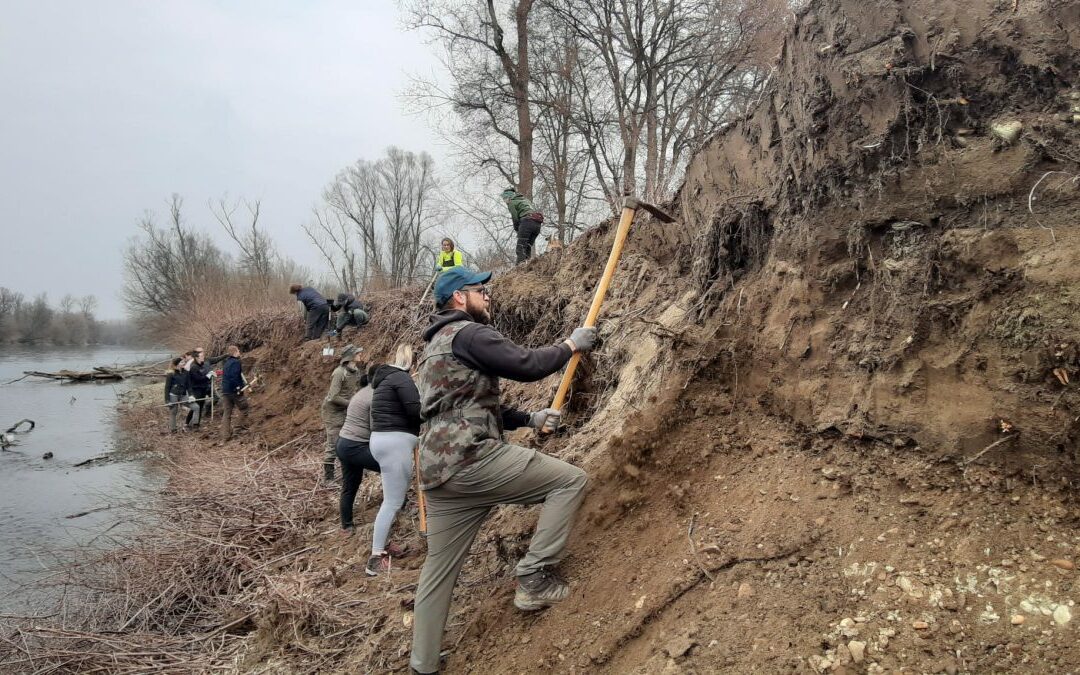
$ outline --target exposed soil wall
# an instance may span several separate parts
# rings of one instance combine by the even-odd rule
[[[522,432],[516,439],[588,468],[592,485],[563,570],[573,585],[571,598],[541,615],[523,616],[512,609],[512,565],[527,545],[536,509],[497,509],[478,538],[457,590],[446,639],[448,672],[1069,672],[1079,661],[1076,561],[1080,558],[1080,513],[1075,485],[1080,454],[1080,227],[1080,126],[1071,119],[1080,102],[1080,9],[1075,2],[821,1],[799,13],[762,101],[694,158],[672,210],[681,220],[670,226],[639,216],[602,315],[602,347],[587,359],[567,409],[568,430],[543,440]],[[262,379],[246,441],[211,451],[243,461],[215,465],[221,481],[272,480],[287,495],[278,511],[304,533],[274,540],[240,529],[246,552],[227,563],[250,571],[219,588],[216,607],[232,606],[227,630],[177,656],[237,670],[376,672],[405,669],[418,558],[407,559],[386,578],[367,580],[361,571],[369,530],[348,541],[334,535],[335,494],[316,489],[322,430],[317,411],[332,364],[315,342],[299,346],[297,318],[280,315],[229,328],[217,340],[239,342]],[[539,346],[565,337],[583,318],[614,234],[610,223],[501,277],[494,283],[496,324],[516,341]],[[374,358],[384,358],[399,339],[418,343],[425,312],[418,289],[376,296],[373,323],[354,339]],[[548,404],[557,383],[557,375],[536,384],[506,384],[507,402],[529,409]],[[256,517],[218,511],[193,527],[215,542],[218,523]],[[176,622],[177,635],[212,630],[207,615],[194,628]],[[258,517],[274,520],[274,494],[268,491]],[[196,451],[167,443],[168,452]]]

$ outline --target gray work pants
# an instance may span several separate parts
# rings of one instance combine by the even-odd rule
[[[169,393],[168,397],[170,418],[170,431],[174,432],[178,429],[177,418],[181,406],[186,407],[191,415],[191,420],[189,424],[199,424],[200,420],[200,411],[198,403],[191,403],[187,402],[187,396],[183,396]]]
[[[516,576],[524,576],[562,560],[576,513],[583,499],[587,476],[583,470],[565,462],[523,447],[504,444],[476,463],[463,469],[441,486],[425,492],[427,511],[428,551],[419,580],[415,602],[413,647],[410,664],[417,672],[428,673],[439,670],[439,653],[454,586],[471,545],[490,509],[499,504],[544,504],[528,551],[515,568]]]

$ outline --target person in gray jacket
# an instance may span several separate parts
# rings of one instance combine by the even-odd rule
[[[323,465],[324,471],[323,480],[327,483],[334,480],[335,474],[336,446],[338,439],[338,433],[345,421],[347,408],[352,397],[359,387],[359,371],[361,367],[362,357],[360,349],[350,344],[342,350],[339,364],[332,373],[329,388],[321,407],[321,414],[325,429],[327,441],[324,451]]]
[[[346,536],[354,534],[353,513],[354,501],[362,481],[364,470],[381,473],[380,466],[371,455],[369,444],[371,429],[370,415],[373,390],[369,383],[378,365],[372,363],[360,377],[359,384],[361,388],[352,397],[347,408],[345,421],[339,432],[336,448],[336,453],[342,467],[342,481],[340,501],[340,512],[342,533]]]

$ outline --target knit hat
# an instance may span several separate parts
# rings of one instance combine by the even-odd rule
[[[340,359],[344,361],[352,358],[362,350],[351,343],[344,347],[341,351],[340,355]]]

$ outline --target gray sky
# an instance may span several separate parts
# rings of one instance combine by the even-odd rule
[[[396,4],[390,0],[291,1],[5,0],[0,18],[0,225],[5,239],[0,284],[29,295],[46,291],[53,302],[66,293],[98,296],[101,318],[121,317],[122,252],[143,211],[151,208],[164,218],[166,199],[175,191],[184,196],[188,221],[225,241],[207,208],[207,199],[228,195],[262,199],[262,221],[283,251],[314,270],[319,262],[300,229],[323,186],[341,168],[360,157],[375,159],[389,145],[441,154],[422,118],[406,115],[398,98],[412,73],[430,74],[438,66],[418,34],[401,31]]]

